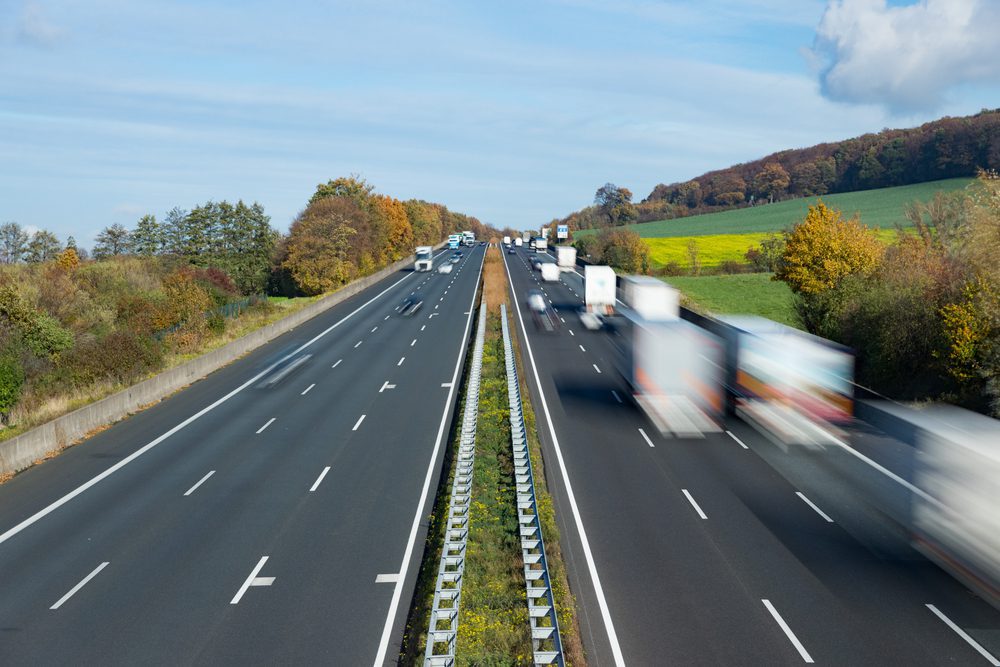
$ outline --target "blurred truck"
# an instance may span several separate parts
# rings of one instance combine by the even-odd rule
[[[561,272],[559,267],[557,264],[550,262],[541,262],[540,268],[542,279],[547,282],[553,282],[558,281]]]
[[[585,300],[584,308],[580,313],[581,322],[587,328],[593,330],[601,328],[604,317],[613,314],[616,298],[616,276],[614,271],[610,266],[592,265],[587,265],[584,270]]]
[[[548,248],[548,243],[547,239],[543,238],[536,238],[534,242],[535,243],[534,247],[537,253],[546,253]]]
[[[718,431],[724,414],[723,364],[724,348],[721,340],[698,326],[679,318],[679,296],[677,290],[659,280],[644,276],[623,276],[621,280],[622,300],[630,308],[622,313],[629,326],[621,328],[625,339],[624,349],[620,349],[619,369],[629,384],[636,402],[662,433],[683,437],[701,437],[706,433]]]
[[[511,245],[511,237],[509,236],[504,236],[503,239],[503,243],[506,247],[507,246]]]
[[[576,264],[576,248],[572,246],[566,246],[560,245],[555,248],[556,252],[557,264],[560,270],[572,271],[575,270]]]
[[[716,330],[726,343],[726,389],[730,396],[735,413],[780,446],[836,444],[837,424],[848,424],[853,419],[853,384],[854,356],[848,348],[776,322],[755,316],[727,316],[718,318],[724,326]]]
[[[418,272],[427,271],[431,271],[433,268],[433,248],[430,246],[418,246],[415,251],[415,261],[414,270]]]
[[[520,247],[524,244],[522,238],[519,237],[514,239],[514,244],[516,247]]]
[[[662,281],[648,276],[622,276],[621,281],[622,301],[628,306],[640,317],[648,321],[662,321],[679,319],[679,292]]]
[[[448,240],[448,245],[450,249],[457,249],[461,243],[462,239],[461,235],[457,234],[450,234]]]

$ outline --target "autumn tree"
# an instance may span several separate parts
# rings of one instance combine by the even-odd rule
[[[379,236],[384,239],[384,252],[383,259],[390,262],[399,260],[404,256],[413,252],[413,231],[403,203],[396,199],[385,195],[375,195],[372,199],[372,215],[380,232]]]
[[[440,242],[443,237],[441,225],[440,210],[422,201],[410,199],[404,202],[404,207],[412,228],[415,245],[432,245]]]
[[[602,262],[613,267],[620,272],[634,274],[647,274],[649,269],[649,248],[635,231],[621,229],[609,229],[601,232],[598,236],[599,251]]]
[[[604,185],[596,191],[594,201],[610,225],[621,225],[633,220],[636,216],[635,206],[632,202],[632,192],[626,188],[617,186],[609,182]]]
[[[59,266],[68,271],[73,271],[79,267],[80,261],[76,249],[72,247],[67,247],[58,255],[57,260]]]
[[[319,184],[310,200],[310,204],[324,198],[333,197],[343,197],[353,200],[361,208],[365,210],[368,206],[368,201],[374,191],[374,186],[368,183],[358,175],[352,175],[331,180],[324,184]]]
[[[786,192],[790,184],[790,179],[789,175],[779,162],[769,162],[753,177],[752,188],[757,198],[765,198],[772,202]]]
[[[292,224],[287,241],[287,254],[282,265],[291,275],[299,289],[306,295],[320,294],[340,287],[356,275],[358,267],[351,258],[352,250],[358,250],[351,244],[360,229],[367,228],[369,215],[351,198],[335,196],[317,199],[304,210]]]
[[[808,294],[818,293],[833,287],[846,276],[857,274],[863,275],[870,274],[877,266],[884,252],[884,246],[867,227],[862,226],[857,218],[845,220],[840,211],[828,207],[821,201],[814,206],[810,206],[804,220],[796,224],[786,238],[786,247],[774,279],[786,282],[794,292]]]

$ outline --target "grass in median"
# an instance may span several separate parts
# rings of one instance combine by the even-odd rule
[[[690,306],[699,311],[720,314],[748,314],[759,315],[791,326],[800,327],[793,305],[793,294],[785,283],[771,280],[771,273],[759,273],[692,277],[672,277],[662,279],[681,291]]]
[[[521,554],[512,458],[503,349],[499,318],[492,311],[488,317],[483,359],[468,542],[459,621],[456,658],[459,665],[532,664],[532,649]]]

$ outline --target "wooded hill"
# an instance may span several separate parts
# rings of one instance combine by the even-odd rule
[[[947,117],[910,129],[887,129],[847,140],[778,152],[753,161],[706,173],[688,181],[657,185],[641,203],[632,204],[629,190],[608,184],[599,189],[594,205],[569,215],[561,221],[580,229],[675,218],[741,207],[790,198],[882,188],[959,177],[973,177],[980,169],[1000,170],[1000,109],[984,110],[972,116],[954,118]],[[627,194],[625,204],[621,196],[608,197],[609,186],[613,195]]]
[[[782,151],[754,161],[707,173],[687,182],[657,185],[645,201],[665,201],[700,212],[738,206],[752,202],[794,196],[808,196],[889,187],[957,177],[974,176],[979,169],[1000,169],[1000,109],[983,111],[973,116],[956,118],[947,117],[910,129],[885,129],[880,132],[838,142],[820,144],[807,148]]]

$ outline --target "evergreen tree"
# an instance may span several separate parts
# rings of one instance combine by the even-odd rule
[[[132,246],[135,253],[142,256],[151,256],[161,253],[164,247],[164,228],[156,219],[155,215],[144,215],[137,223],[135,229],[132,233]]]

